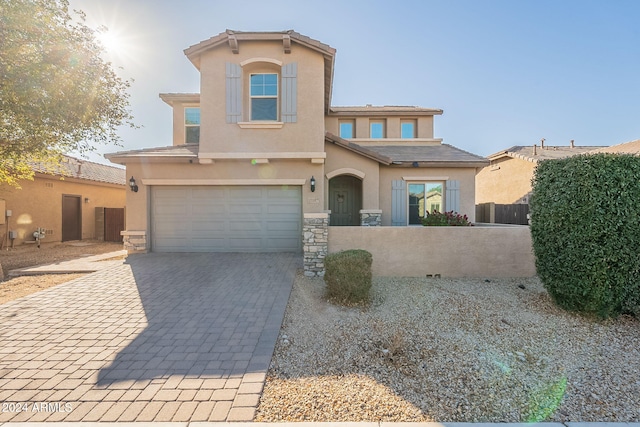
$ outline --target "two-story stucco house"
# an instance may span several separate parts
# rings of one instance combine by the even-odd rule
[[[126,247],[132,251],[304,251],[307,271],[319,266],[318,255],[325,253],[328,226],[416,226],[428,211],[455,211],[475,218],[475,177],[477,169],[489,164],[486,159],[445,144],[433,135],[434,119],[443,110],[413,107],[331,107],[331,99],[336,49],[293,31],[271,32],[227,31],[186,49],[185,54],[201,74],[200,94],[168,93],[159,95],[173,110],[173,146],[108,154],[110,161],[126,165],[128,177],[133,177],[138,190],[129,192],[127,202],[127,230],[123,233]]]

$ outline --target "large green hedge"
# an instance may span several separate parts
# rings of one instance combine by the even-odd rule
[[[640,157],[630,155],[594,154],[540,162],[536,169],[533,181],[533,192],[530,203],[531,213],[531,231],[538,275],[557,304],[569,310],[595,314],[604,318],[626,313],[640,315]]]

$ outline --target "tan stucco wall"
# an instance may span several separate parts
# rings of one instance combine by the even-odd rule
[[[350,249],[364,249],[373,254],[373,275],[378,276],[390,276],[423,277],[428,274],[439,274],[443,277],[533,277],[536,273],[529,226],[459,227],[418,227],[329,227],[329,253]]]
[[[482,169],[476,177],[476,199],[477,203],[482,203],[493,202],[499,204],[513,204],[526,195],[532,190],[531,182],[536,164],[529,161],[517,158],[503,158],[492,162],[492,164]]]
[[[6,201],[6,209],[12,211],[12,215],[9,219],[9,225],[8,230],[16,230],[19,238],[14,241],[14,245],[19,245],[25,241],[33,241],[33,233],[39,227],[44,228],[53,232],[45,237],[44,242],[60,242],[62,238],[62,195],[73,195],[81,197],[82,228],[82,239],[94,239],[96,235],[95,230],[95,207],[124,208],[127,189],[123,186],[93,183],[67,178],[63,180],[52,176],[42,175],[37,175],[33,181],[24,181],[20,182],[22,189],[17,189],[6,185],[0,186],[0,198]],[[0,234],[5,232],[7,228],[2,228]],[[85,204],[85,198],[90,200]]]
[[[471,222],[475,221],[475,168],[413,168],[382,166],[380,168],[380,209],[382,209],[382,226],[391,226],[392,192],[392,181],[407,178],[424,178],[425,181],[434,180],[440,181],[453,180],[459,180],[460,186],[460,214],[466,214]]]
[[[328,182],[327,175],[342,170],[352,169],[364,173],[364,178],[362,182],[362,209],[379,209],[379,163],[375,161],[354,153],[330,143],[326,143],[325,146],[327,157],[325,165],[325,181],[326,185],[325,198],[325,202],[328,210]]]
[[[294,43],[289,54],[284,54],[282,42],[263,41],[259,42],[241,41],[238,54],[233,54],[228,45],[222,45],[204,53],[201,59],[201,128],[200,151],[202,156],[207,153],[232,152],[322,152],[324,143],[324,55]],[[281,129],[243,129],[237,124],[226,123],[226,69],[224,65],[228,62],[238,64],[258,58],[266,58],[286,64],[297,63],[297,123],[284,123]],[[281,73],[280,66],[266,61],[246,63],[243,67],[243,121],[249,122],[249,75],[254,72],[274,72]]]

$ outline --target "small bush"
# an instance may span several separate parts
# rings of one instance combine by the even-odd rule
[[[467,215],[461,215],[456,212],[452,211],[447,212],[443,213],[436,211],[432,213],[428,213],[422,220],[423,226],[469,226],[473,225],[468,221]]]
[[[349,250],[327,255],[325,259],[325,266],[326,270],[324,280],[327,286],[327,296],[332,300],[339,303],[355,304],[367,301],[369,297],[369,293],[372,283],[372,275],[371,271],[372,259],[372,255],[368,251],[362,250]]]
[[[598,315],[603,318],[616,316],[623,313],[640,315],[640,211],[640,157],[629,155],[600,154],[576,156],[565,159],[540,162],[535,171],[531,201],[531,231],[537,271],[545,287],[558,305],[569,310]]]

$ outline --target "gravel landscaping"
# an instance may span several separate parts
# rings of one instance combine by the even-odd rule
[[[608,322],[567,313],[555,307],[538,279],[493,279],[375,278],[370,306],[345,308],[330,304],[324,298],[324,281],[299,275],[296,279],[255,421],[367,421],[520,422],[546,420],[565,422],[640,421],[640,321],[626,316]]]

